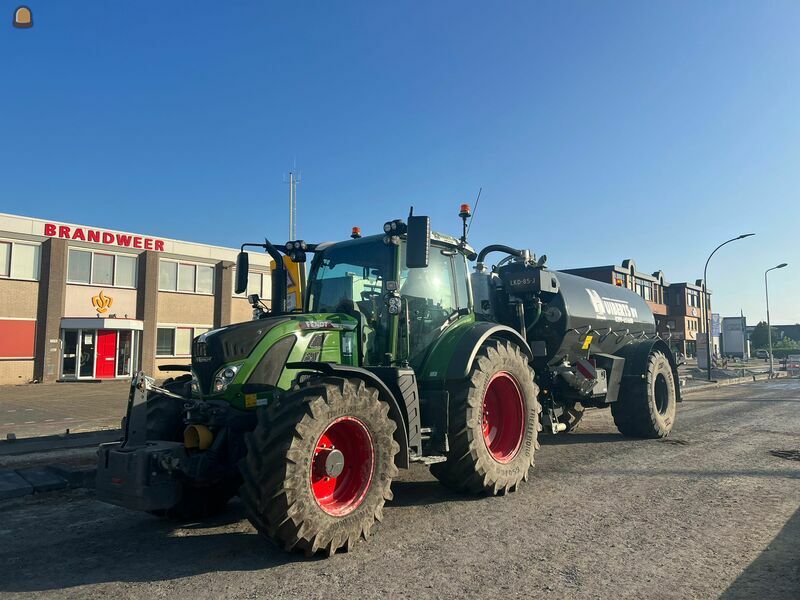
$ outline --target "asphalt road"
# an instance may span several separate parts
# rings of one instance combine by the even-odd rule
[[[506,497],[468,499],[447,492],[419,465],[394,484],[395,500],[385,509],[385,519],[368,542],[334,558],[308,560],[279,551],[253,533],[236,501],[226,515],[212,522],[175,524],[96,502],[89,491],[49,494],[0,505],[0,597],[29,596],[173,598],[178,597],[297,598],[402,597],[425,598],[502,597],[613,598],[799,598],[800,587],[800,380],[782,380],[711,390],[693,396],[680,406],[673,436],[663,441],[629,440],[617,434],[606,411],[594,411],[575,434],[544,439],[531,480],[519,492]]]

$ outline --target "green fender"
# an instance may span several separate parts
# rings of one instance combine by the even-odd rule
[[[478,351],[489,338],[506,340],[518,345],[529,361],[533,361],[533,354],[527,342],[515,329],[492,322],[475,322],[473,318],[459,320],[439,338],[427,357],[419,374],[420,379],[432,387],[440,387],[450,381],[463,379],[468,376]]]

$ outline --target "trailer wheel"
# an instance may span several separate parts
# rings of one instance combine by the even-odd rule
[[[625,435],[646,438],[663,438],[669,434],[673,426],[676,412],[676,386],[670,363],[662,351],[651,352],[648,360],[646,378],[623,381],[619,400],[611,404],[611,411],[618,430]]]
[[[507,341],[490,340],[479,350],[468,379],[451,390],[449,429],[449,451],[446,462],[431,464],[431,472],[446,486],[457,491],[471,493],[503,494],[515,490],[521,481],[527,480],[529,469],[533,464],[539,426],[538,386],[533,382],[534,374],[519,347]]]
[[[377,391],[357,379],[324,377],[297,389],[258,412],[258,426],[246,439],[248,453],[239,465],[244,480],[240,493],[249,520],[259,532],[287,550],[303,551],[308,557],[322,550],[329,556],[341,548],[348,550],[361,538],[367,538],[376,520],[381,520],[384,503],[392,498],[390,487],[397,470],[393,459],[400,450],[392,435],[397,425],[388,417],[388,405],[379,400]]]
[[[200,484],[188,481],[183,483],[183,491],[180,501],[171,508],[149,511],[153,516],[177,520],[207,518],[222,512],[231,498],[236,494],[240,481],[238,476],[211,484]],[[182,415],[184,402],[156,391],[148,393],[147,404],[147,419],[146,424],[147,440],[182,441],[184,426]],[[191,395],[191,375],[186,374],[176,378],[168,378],[160,387],[189,399]]]

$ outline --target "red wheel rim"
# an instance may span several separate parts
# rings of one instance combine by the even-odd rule
[[[373,474],[374,464],[374,451],[371,437],[365,425],[359,420],[353,417],[345,416],[334,420],[325,430],[317,441],[311,467],[311,487],[315,500],[323,511],[334,516],[344,516],[355,510],[362,502],[369,488]]]
[[[508,463],[517,455],[523,439],[525,429],[524,408],[523,396],[515,379],[508,372],[498,372],[490,380],[485,391],[482,410],[482,423],[483,435],[486,446],[495,461],[502,463]]]

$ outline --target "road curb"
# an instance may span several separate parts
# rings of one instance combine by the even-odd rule
[[[96,446],[106,442],[118,441],[122,436],[122,431],[118,429],[105,430],[37,437],[8,440],[0,440],[0,456],[15,456],[19,455]]]
[[[708,390],[735,385],[750,383],[761,381],[766,381],[772,379],[779,379],[788,377],[787,373],[779,372],[771,376],[768,374],[758,374],[744,377],[740,377],[724,380],[720,380],[709,383],[705,383],[698,385],[680,389],[682,395],[689,395]]]

